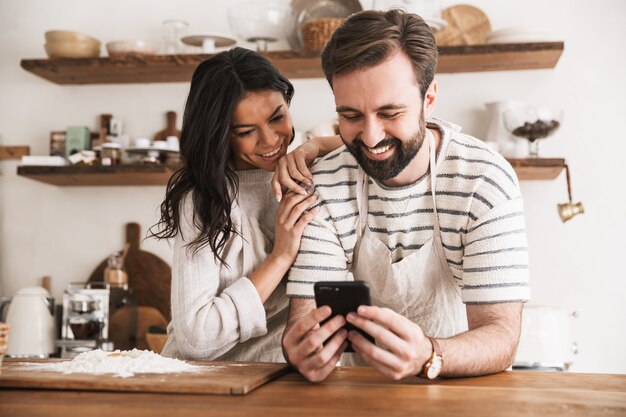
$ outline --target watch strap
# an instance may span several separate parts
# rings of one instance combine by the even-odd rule
[[[428,337],[429,341],[430,340],[433,347],[433,350],[436,355],[442,357],[443,359],[443,353],[440,346],[438,342],[435,338]]]
[[[436,339],[426,336],[431,343],[432,347],[432,351],[431,355],[424,364],[421,371],[418,375],[424,378],[430,379],[428,376],[428,369],[432,366],[433,362],[438,359],[443,365],[443,353],[439,344]]]

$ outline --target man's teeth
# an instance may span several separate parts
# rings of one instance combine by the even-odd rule
[[[281,146],[279,146],[279,147],[272,151],[268,153],[264,154],[261,155],[264,157],[269,157],[273,156],[279,152],[281,148]]]
[[[373,154],[379,154],[383,153],[387,151],[391,148],[391,145],[388,145],[383,147],[377,148],[368,148],[368,151]]]

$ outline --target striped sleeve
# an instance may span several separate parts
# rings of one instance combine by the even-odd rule
[[[323,220],[328,214],[323,204],[315,219],[310,222],[303,234],[298,255],[289,272],[286,294],[290,297],[303,298],[314,298],[313,286],[316,281],[343,281],[348,279],[348,260],[337,232],[331,222]]]
[[[461,291],[463,302],[467,304],[479,304],[518,301],[527,301],[530,297],[527,242],[525,228],[522,197],[518,197],[504,202],[485,212],[474,221],[470,222],[464,243],[463,268]]]

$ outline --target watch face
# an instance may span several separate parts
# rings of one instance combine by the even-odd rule
[[[429,379],[433,379],[437,378],[440,373],[442,369],[442,361],[440,357],[439,356],[435,356],[430,365],[430,366],[427,371],[427,376]]]

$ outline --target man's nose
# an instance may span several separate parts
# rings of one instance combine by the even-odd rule
[[[364,123],[361,139],[365,145],[371,148],[375,147],[377,144],[385,138],[385,131],[383,125],[379,120],[374,118],[370,119],[366,119]]]

